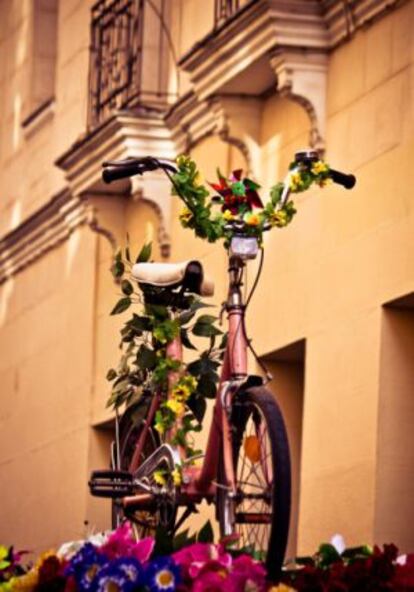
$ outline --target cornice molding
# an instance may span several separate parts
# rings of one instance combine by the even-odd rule
[[[239,93],[253,96],[250,73],[266,61],[275,74],[275,87],[280,94],[298,103],[305,109],[311,124],[309,145],[320,150],[324,150],[326,86],[328,54],[337,46],[349,40],[355,32],[387,14],[408,0],[361,0],[349,2],[342,0],[251,0],[225,23],[195,44],[180,60],[180,66],[189,74],[194,92],[200,103],[209,103],[213,97],[231,92],[231,87],[237,87]],[[191,121],[186,130],[191,138],[193,136]],[[264,78],[262,84],[271,84],[271,79]]]
[[[94,218],[93,213],[81,200],[72,196],[68,189],[64,189],[50,200],[47,204],[25,221],[17,228],[0,239],[0,285],[31,264],[41,256],[67,239],[77,227],[86,223],[92,223]]]
[[[156,157],[173,159],[176,155],[176,149],[169,130],[161,114],[152,110],[141,109],[137,110],[117,112],[103,125],[82,137],[56,161],[56,165],[64,171],[70,189],[73,195],[88,200],[88,196],[99,194],[122,196],[130,196],[134,199],[142,199],[149,203],[153,202],[153,206],[160,218],[159,241],[161,251],[164,256],[168,256],[170,245],[170,184],[161,172],[151,173],[139,178],[126,179],[109,185],[104,184],[101,177],[103,161],[151,155]]]
[[[201,101],[214,94],[220,94],[222,87],[269,52],[279,47],[293,47],[325,50],[328,43],[328,34],[322,16],[322,8],[318,0],[292,0],[288,1],[272,0],[257,0],[247,5],[221,28],[213,32],[198,43],[180,60],[181,67],[189,74],[195,92]]]
[[[333,49],[343,42],[350,40],[355,33],[360,29],[371,25],[372,23],[388,14],[406,2],[408,0],[359,0],[354,2],[339,0],[322,0],[323,13],[323,17],[329,36],[329,49]]]

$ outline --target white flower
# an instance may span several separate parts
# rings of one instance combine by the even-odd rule
[[[339,554],[342,554],[346,547],[344,539],[341,534],[335,534],[331,539],[331,545],[336,549]]]

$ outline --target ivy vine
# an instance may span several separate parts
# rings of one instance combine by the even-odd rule
[[[161,392],[162,401],[155,417],[155,428],[163,439],[174,428],[171,444],[184,447],[187,457],[195,456],[200,452],[194,449],[194,438],[191,432],[200,432],[206,408],[206,399],[215,397],[219,377],[218,372],[225,348],[226,336],[217,326],[217,317],[203,311],[210,306],[195,296],[188,297],[188,309],[172,311],[166,306],[146,302],[146,292],[131,279],[132,261],[128,244],[124,251],[119,250],[114,258],[112,273],[121,289],[122,295],[113,308],[111,315],[119,314],[131,309],[132,313],[121,329],[121,356],[118,366],[108,371],[107,378],[112,384],[111,392],[107,405],[114,408],[135,403],[147,393]],[[197,349],[192,340],[194,336],[208,339],[208,346],[189,364],[173,359],[167,355],[167,346],[179,335],[185,348],[196,351]],[[151,258],[151,244],[143,246],[135,262],[145,262]],[[168,379],[171,372],[176,373],[177,379],[169,390]],[[162,475],[157,475],[158,480],[162,481]]]

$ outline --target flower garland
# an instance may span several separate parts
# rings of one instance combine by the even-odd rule
[[[225,247],[228,247],[232,236],[237,230],[238,226],[232,223],[242,224],[244,235],[257,237],[261,244],[264,229],[274,227],[283,228],[289,224],[296,212],[293,201],[289,200],[282,206],[281,201],[285,186],[283,182],[273,186],[270,191],[270,200],[264,205],[258,193],[260,185],[243,175],[243,170],[235,170],[228,179],[217,169],[218,183],[209,184],[216,193],[211,197],[207,189],[200,181],[200,174],[194,161],[189,156],[179,156],[177,160],[178,171],[173,176],[173,194],[178,195],[185,204],[179,216],[182,226],[193,229],[197,237],[213,242],[223,238]],[[321,160],[309,164],[292,162],[290,166],[289,185],[291,193],[305,192],[313,183],[323,187],[331,180],[329,166]]]
[[[201,426],[206,408],[206,398],[215,398],[218,372],[225,346],[225,335],[215,325],[217,318],[212,315],[199,313],[208,306],[195,297],[188,297],[188,309],[172,315],[166,306],[145,303],[145,294],[135,288],[128,277],[132,264],[129,246],[126,246],[124,259],[121,250],[117,253],[111,271],[121,287],[123,295],[112,310],[111,315],[123,313],[135,303],[141,306],[140,314],[134,313],[122,328],[120,346],[122,354],[118,367],[108,370],[107,378],[113,385],[107,405],[117,408],[124,404],[130,405],[139,401],[147,393],[160,392],[164,398],[156,413],[154,427],[163,439],[169,433],[169,442],[183,448],[188,459],[200,453],[194,447],[193,433],[201,431]],[[210,346],[188,365],[167,355],[167,346],[179,335],[185,348],[197,350],[190,339],[190,334],[208,338]],[[151,255],[151,245],[144,245],[137,258],[137,262],[149,261]],[[158,470],[153,477],[160,486],[166,483],[165,475]],[[177,467],[172,476],[176,485],[181,484],[181,467]],[[172,389],[168,382],[172,372],[177,377]],[[215,343],[220,336],[220,344]]]

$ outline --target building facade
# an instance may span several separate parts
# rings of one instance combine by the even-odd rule
[[[333,186],[296,197],[298,213],[291,226],[266,235],[264,274],[248,312],[248,324],[257,352],[275,376],[271,385],[286,415],[294,470],[294,502],[289,552],[307,553],[339,531],[349,544],[395,541],[403,551],[413,550],[414,442],[414,368],[414,0],[405,0],[79,0],[0,0],[0,435],[0,481],[3,493],[0,508],[0,541],[37,551],[109,526],[109,503],[89,497],[87,482],[90,469],[107,466],[113,419],[105,405],[108,394],[107,371],[118,360],[118,333],[122,319],[108,316],[119,293],[109,271],[114,250],[129,234],[134,249],[152,239],[156,261],[199,258],[217,282],[215,301],[219,306],[225,296],[225,254],[221,245],[206,245],[178,225],[180,205],[159,173],[105,187],[100,179],[101,161],[148,154],[168,158],[184,152],[192,154],[207,180],[214,179],[216,166],[227,172],[240,167],[261,181],[263,194],[284,175],[295,151],[308,145],[321,151],[332,166],[356,174],[358,182],[352,193]]]

